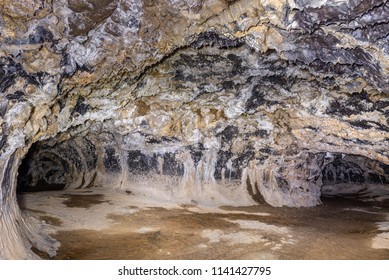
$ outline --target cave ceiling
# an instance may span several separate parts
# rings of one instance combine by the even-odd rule
[[[184,174],[184,163],[175,157],[189,151],[195,164],[209,151],[215,157],[210,176],[214,179],[241,179],[250,164],[266,170],[279,170],[269,178],[262,178],[263,185],[275,185],[289,195],[296,189],[313,189],[304,180],[316,185],[326,155],[350,154],[389,165],[388,145],[389,95],[388,3],[384,1],[195,1],[78,0],[38,1],[1,1],[0,74],[1,157],[5,163],[11,157],[23,158],[35,142],[48,140],[39,146],[42,154],[45,149],[85,154],[80,147],[74,152],[65,141],[90,141],[99,146],[99,153],[108,170],[121,173],[123,162],[129,164],[128,154],[140,150],[143,157],[153,158],[157,154],[173,154],[172,175]],[[313,200],[292,203],[278,197],[273,205],[313,205],[318,203],[316,194]],[[305,166],[298,178],[287,170],[297,171],[299,164]],[[85,166],[73,159],[69,164],[80,170]],[[379,167],[381,176],[388,175]]]

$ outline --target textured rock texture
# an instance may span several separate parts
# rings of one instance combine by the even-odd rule
[[[258,0],[0,0],[0,193],[0,258],[33,258],[32,246],[54,255],[57,244],[45,235],[37,222],[23,216],[16,202],[16,189],[37,190],[43,186],[54,189],[102,186],[126,190],[134,194],[181,202],[240,205],[268,203],[274,206],[312,206],[320,204],[320,193],[358,196],[367,199],[383,200],[389,198],[389,5],[387,1],[367,0],[340,1]]]

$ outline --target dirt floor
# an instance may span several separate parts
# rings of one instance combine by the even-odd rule
[[[19,196],[19,204],[25,212],[39,219],[48,225],[48,232],[62,244],[53,259],[389,259],[389,205],[370,204],[349,200],[323,198],[323,205],[311,208],[276,208],[265,205],[246,207],[215,207],[192,205],[153,204],[138,200],[123,192],[110,192],[99,190],[84,192],[52,192],[26,193]],[[35,249],[44,259],[49,257]]]

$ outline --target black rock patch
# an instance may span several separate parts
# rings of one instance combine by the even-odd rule
[[[128,152],[127,165],[128,163],[128,169],[131,174],[138,175],[145,175],[150,173],[157,172],[158,163],[155,155],[149,156],[145,154],[144,154],[139,150],[132,150]]]
[[[91,109],[91,107],[88,103],[87,105],[85,98],[81,96],[79,96],[75,107],[74,108],[72,114],[78,113],[79,114],[83,116],[84,115]]]
[[[58,147],[57,148],[58,154],[67,159],[75,166],[77,171],[81,173],[84,169],[84,165],[82,162],[82,160],[77,150],[68,143],[64,143],[64,144]]]
[[[201,33],[197,38],[191,45],[192,47],[196,48],[200,48],[206,46],[214,46],[220,49],[235,48],[244,45],[244,40],[240,39],[231,39],[212,31],[208,31],[208,32]]]
[[[202,143],[198,143],[197,145],[188,146],[187,149],[190,151],[191,157],[195,165],[196,166],[197,166],[203,155],[203,151],[205,150],[204,146]]]
[[[86,163],[87,165],[88,171],[90,171],[95,168],[96,168],[98,159],[97,154],[96,148],[94,144],[89,139],[85,138],[84,140],[84,144],[82,147],[82,152],[85,158]]]
[[[120,173],[122,170],[119,157],[116,153],[116,150],[112,147],[105,147],[104,149],[104,153],[103,162],[105,167],[109,172],[116,173]]]
[[[21,91],[17,91],[12,94],[9,94],[5,97],[9,100],[25,101],[25,97],[24,99],[25,93]]]
[[[217,181],[218,180],[222,179],[222,176],[233,179],[234,177],[231,169],[229,173],[226,169],[226,167],[229,160],[232,158],[233,154],[229,151],[227,151],[219,150],[218,154],[217,155],[217,160],[214,173],[214,177]],[[224,174],[222,173],[223,171],[224,168]]]
[[[238,127],[230,125],[228,125],[223,131],[217,134],[217,136],[221,138],[221,142],[222,144],[226,143],[230,143],[232,140],[238,136],[239,131]]]
[[[29,36],[29,43],[32,44],[38,44],[46,42],[49,42],[53,41],[54,37],[51,31],[42,26],[37,26],[34,33]]]
[[[176,159],[175,154],[171,153],[167,153],[163,154],[163,160],[162,171],[164,175],[175,176],[183,176],[184,174],[184,165]]]

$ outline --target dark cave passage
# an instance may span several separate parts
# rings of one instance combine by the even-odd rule
[[[58,136],[43,141],[39,141],[33,144],[19,166],[17,182],[17,192],[56,191],[58,190],[88,188],[94,186],[94,181],[97,175],[97,163],[98,155],[95,144],[85,137],[76,137],[63,140]],[[113,157],[112,152],[107,155]],[[105,157],[102,161],[107,161]]]
[[[389,165],[378,162],[365,157],[352,155],[338,154],[329,154],[324,158],[328,161],[325,165],[322,171],[322,183],[323,185],[321,189],[322,196],[350,198],[367,201],[386,202],[389,198]]]
[[[69,172],[69,166],[66,161],[56,154],[52,152],[40,153],[39,148],[39,142],[30,148],[28,153],[23,159],[18,171],[17,188],[17,193],[29,192],[62,190],[66,187],[66,182]]]

